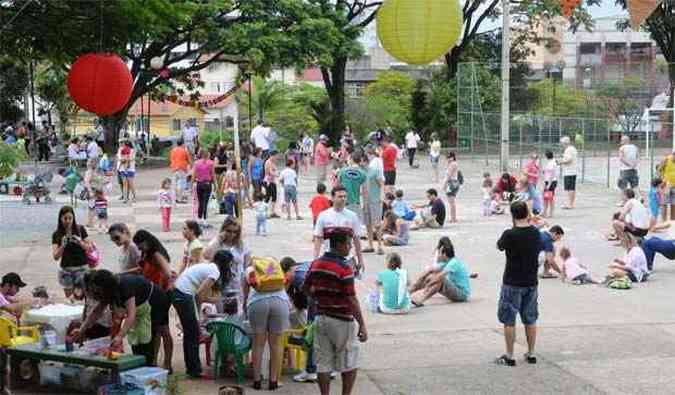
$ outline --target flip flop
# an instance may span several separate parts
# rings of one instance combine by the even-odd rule
[[[544,273],[540,275],[541,280],[542,279],[552,279],[557,278],[557,275],[550,273]]]
[[[372,253],[376,251],[372,248],[366,248],[361,250],[362,253]]]

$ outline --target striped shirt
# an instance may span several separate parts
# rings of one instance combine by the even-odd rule
[[[326,252],[323,256],[313,261],[306,276],[304,283],[304,290],[312,297],[316,304],[318,315],[325,315],[334,318],[346,321],[353,321],[353,307],[349,297],[355,296],[354,277],[354,273],[352,268],[347,262],[345,258],[329,252]]]
[[[100,210],[107,209],[108,205],[108,201],[104,198],[96,198],[95,201],[95,208],[96,210]]]

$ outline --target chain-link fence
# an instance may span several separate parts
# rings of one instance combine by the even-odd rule
[[[621,76],[621,80],[596,79],[592,82],[563,79],[564,72],[557,76],[548,74],[538,76],[531,65],[518,65],[512,68],[511,107],[509,144],[510,148],[509,169],[521,169],[531,152],[537,152],[542,161],[546,151],[551,150],[557,158],[563,153],[559,142],[561,137],[568,136],[579,151],[578,170],[580,181],[615,187],[619,171],[618,151],[621,135],[627,134],[640,150],[639,172],[643,189],[655,174],[655,166],[673,147],[672,105],[669,101],[669,84],[663,82],[664,76],[646,78],[639,70],[633,70],[634,74]],[[456,149],[465,159],[473,159],[479,165],[492,170],[498,169],[500,162],[500,110],[501,84],[497,65],[465,63],[460,65],[457,77],[457,138]],[[514,78],[514,70],[519,68],[523,74]]]

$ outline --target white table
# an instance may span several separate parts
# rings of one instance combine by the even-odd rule
[[[29,310],[24,312],[21,322],[26,325],[35,324],[45,324],[51,326],[56,332],[58,342],[63,344],[67,329],[71,322],[82,317],[84,305],[56,304],[51,304],[40,308]]]

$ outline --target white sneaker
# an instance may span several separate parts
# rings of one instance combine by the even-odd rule
[[[298,374],[293,377],[293,381],[298,382],[315,382],[319,379],[316,373],[307,373],[307,372],[303,370],[302,372]]]

